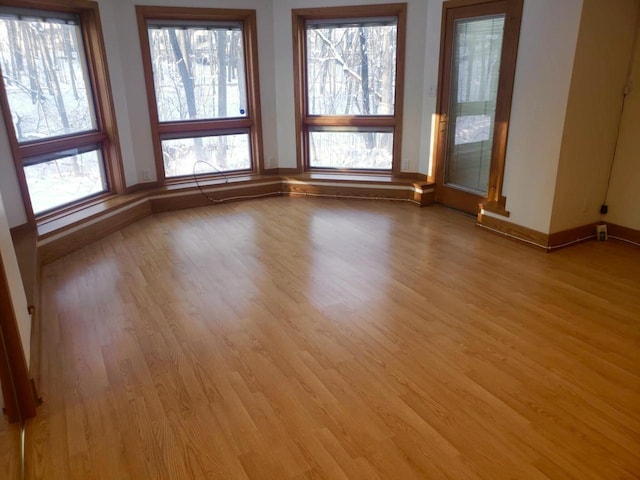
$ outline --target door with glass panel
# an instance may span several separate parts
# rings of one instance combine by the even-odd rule
[[[493,1],[471,4],[467,1],[454,0],[444,3],[438,103],[438,131],[436,157],[436,200],[446,205],[475,214],[479,204],[505,209],[501,190],[516,53],[522,3],[518,1]]]

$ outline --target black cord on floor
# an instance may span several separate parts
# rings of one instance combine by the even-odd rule
[[[210,202],[214,204],[222,203],[224,200],[220,199],[216,199],[209,196],[204,190],[198,180],[198,174],[196,171],[196,166],[199,164],[204,164],[208,166],[225,179],[225,184],[229,183],[229,178],[220,170],[215,166],[209,163],[204,161],[199,160],[194,163],[193,168],[193,177],[196,184],[201,194]]]

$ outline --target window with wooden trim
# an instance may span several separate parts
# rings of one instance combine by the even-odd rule
[[[59,2],[22,0],[0,7],[0,66],[2,73],[0,100],[28,216],[30,220],[123,188],[122,168],[97,3],[79,0],[66,7]]]
[[[137,10],[158,175],[161,182],[167,179],[178,180],[202,174],[211,175],[260,171],[261,142],[255,10],[241,10],[137,6]]]
[[[336,7],[293,10],[297,144],[299,164],[304,170],[357,171],[399,173],[402,117],[406,12],[406,4],[383,4],[349,7]]]

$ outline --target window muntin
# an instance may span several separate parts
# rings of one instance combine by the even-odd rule
[[[298,162],[302,170],[350,171],[378,173],[400,173],[400,150],[401,140],[406,18],[406,3],[359,6],[293,9],[294,41],[294,63]]]
[[[152,128],[155,157],[159,182],[179,182],[192,179],[194,175],[215,175],[221,173],[243,173],[261,171],[262,142],[261,135],[255,10],[169,7],[136,6]]]
[[[101,149],[98,145],[84,149],[59,153],[55,155],[48,155],[40,159],[26,159],[24,169],[27,184],[34,214],[38,215],[104,192],[108,189]]]
[[[211,174],[238,171],[245,171],[251,168],[250,138],[248,131],[243,132],[191,138],[181,138],[162,140],[163,161],[166,175],[170,177],[205,174]]]
[[[397,18],[393,17],[389,19],[350,20],[341,22],[333,21],[306,20],[305,24],[306,34],[307,102],[309,115],[393,115],[395,102],[396,59],[397,37]]]
[[[148,21],[147,25],[152,63],[155,94],[159,122],[166,122],[225,118],[248,117],[244,58],[244,46],[241,22],[226,23],[212,22],[207,24],[183,22],[177,25]]]

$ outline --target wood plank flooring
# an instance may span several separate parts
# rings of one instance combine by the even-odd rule
[[[21,452],[21,428],[20,424],[9,424],[3,414],[0,418],[0,478],[4,480],[20,480]],[[0,398],[0,405],[2,401]]]
[[[460,479],[603,480],[640,478],[640,249],[620,242],[589,242],[550,255],[474,228],[473,219],[437,206],[421,209],[395,203],[307,199],[282,197],[153,215],[43,268],[40,392],[45,402],[27,428],[27,479]]]

